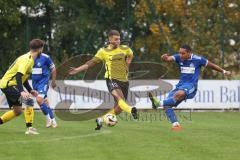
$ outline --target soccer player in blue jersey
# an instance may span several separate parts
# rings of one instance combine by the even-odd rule
[[[170,62],[174,61],[178,64],[180,71],[180,79],[177,85],[176,84],[176,88],[169,92],[168,97],[162,101],[160,101],[150,93],[149,92],[149,97],[152,103],[152,106],[155,110],[159,107],[163,107],[168,118],[171,121],[172,125],[172,130],[173,130],[177,131],[182,129],[179,123],[172,107],[176,107],[183,101],[187,99],[193,99],[196,94],[198,86],[198,79],[200,74],[201,68],[202,67],[208,67],[212,69],[222,73],[227,76],[231,76],[231,72],[223,69],[217,65],[209,61],[205,58],[201,56],[195,55],[192,51],[190,46],[188,45],[182,45],[179,50],[179,53],[172,56],[170,56],[166,54],[162,55],[162,60],[166,62]]]
[[[49,105],[49,103],[47,97],[47,92],[49,88],[49,85],[50,75],[52,80],[51,84],[52,88],[55,88],[56,86],[56,69],[54,64],[49,55],[42,53],[36,60],[35,58],[32,74],[32,84],[34,89],[38,91],[38,95],[36,98],[37,102],[41,109],[43,113],[46,117],[46,127],[48,128],[52,126],[54,128],[58,127],[57,126],[57,123],[52,110]]]

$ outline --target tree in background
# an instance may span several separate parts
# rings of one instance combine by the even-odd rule
[[[240,43],[240,1],[236,0],[220,0],[216,1],[206,0],[105,0],[84,0],[80,1],[68,0],[37,0],[29,1],[17,0],[13,1],[0,0],[0,37],[1,75],[17,56],[27,51],[27,45],[29,40],[33,38],[39,38],[43,39],[48,43],[45,52],[49,53],[55,60],[59,64],[71,57],[81,54],[90,54],[94,55],[97,49],[103,45],[106,39],[106,33],[111,28],[115,28],[121,31],[123,39],[130,40],[135,53],[135,60],[155,61],[160,62],[160,56],[167,52],[171,54],[178,50],[181,44],[186,43],[192,46],[194,52],[202,54],[216,63],[221,64],[222,60],[221,55],[221,50],[224,49],[224,66],[233,71],[239,75]],[[221,78],[221,75],[211,71],[205,71],[202,76],[204,78]],[[176,67],[170,66],[166,78],[176,78]]]

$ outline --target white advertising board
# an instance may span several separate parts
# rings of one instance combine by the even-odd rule
[[[200,80],[198,86],[198,90],[196,95],[193,99],[189,99],[181,103],[178,107],[184,109],[236,109],[240,108],[240,80]],[[70,109],[93,109],[98,107],[104,101],[112,98],[108,91],[105,80],[99,80],[88,82],[83,81],[79,80],[66,80],[63,87],[58,87],[54,90],[50,87],[48,94],[48,99],[50,103],[51,107],[57,109],[56,105],[60,102],[67,100],[72,100],[70,107]],[[157,95],[160,100],[166,98],[170,89],[174,88],[178,81],[179,80],[162,80],[171,86],[167,91],[161,91],[161,85],[158,86],[150,83],[152,82],[146,80],[142,83],[138,83],[138,85],[132,85],[136,82],[130,80],[130,86],[129,91],[128,102],[133,105],[140,109],[151,109],[151,103],[147,97],[148,91],[152,91]],[[5,97],[3,93],[0,93],[0,108],[9,108]],[[114,104],[112,100],[109,104]],[[39,108],[36,103],[35,107]],[[145,94],[146,96],[141,96]],[[81,89],[84,88],[84,90]]]

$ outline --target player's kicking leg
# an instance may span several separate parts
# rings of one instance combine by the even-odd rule
[[[165,113],[170,121],[171,121],[172,125],[172,130],[178,131],[182,129],[182,128],[173,109],[172,107],[177,106],[185,97],[185,92],[181,90],[176,91],[175,89],[174,91],[170,92],[168,97],[164,100],[162,102],[160,101],[150,93],[148,95],[152,103],[152,105],[153,109],[157,109],[159,107],[163,107],[165,111]]]
[[[122,105],[120,108],[119,102],[116,101],[115,104],[114,108],[112,109],[108,112],[106,113],[109,114],[117,115],[119,114],[123,111],[130,113],[133,117],[135,119],[139,118],[138,117],[137,111],[136,107],[132,107],[132,109],[125,101],[121,100],[123,101],[120,103]],[[96,130],[100,130],[102,128],[102,124],[104,121],[104,117],[106,114],[105,115],[96,119],[96,123],[97,125],[95,129]]]
[[[159,100],[154,96],[153,95],[150,91],[148,94],[149,99],[151,100],[153,110],[154,109],[158,109],[156,108],[160,107],[160,105],[161,105]]]
[[[106,122],[104,120],[106,119],[104,117],[108,114],[119,115],[122,111],[120,107],[115,103],[115,104],[114,108],[109,111],[101,117],[97,118],[96,121],[97,126],[96,126],[95,130],[100,130],[102,128],[102,124]]]
[[[117,104],[121,109],[121,110],[131,114],[134,119],[137,119],[138,117],[137,111],[136,107],[130,107],[125,101],[126,98],[125,97],[123,94],[123,93],[121,89],[113,89],[115,90],[111,90],[113,91],[111,92],[113,96],[117,103]]]
[[[137,111],[136,107],[130,107],[126,102],[126,101],[128,97],[129,82],[124,82],[117,80],[112,79],[114,80],[107,79],[107,86],[110,93],[111,91],[111,93],[115,100],[116,104],[120,107],[122,111],[126,112],[132,115],[134,119],[137,119],[138,117]]]
[[[114,98],[115,102],[115,105],[114,110],[110,110],[110,112],[114,113],[116,111],[115,115],[119,114],[122,111],[124,111],[131,114],[135,120],[136,118],[137,120],[138,116],[136,107],[131,107],[124,101],[126,100],[128,96],[128,92],[129,84],[128,82],[122,82],[117,80],[113,80],[107,79],[106,81],[109,92],[111,93]],[[98,118],[96,119],[97,127],[94,129],[99,130],[102,126],[103,118]],[[118,113],[117,109],[121,111]]]

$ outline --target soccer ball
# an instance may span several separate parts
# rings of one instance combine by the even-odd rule
[[[110,127],[115,126],[117,123],[117,119],[116,115],[110,114],[106,114],[108,115],[104,115],[106,116],[104,117],[106,125]]]

